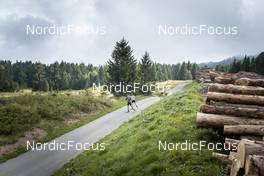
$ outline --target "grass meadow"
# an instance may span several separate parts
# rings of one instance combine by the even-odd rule
[[[158,149],[158,141],[164,141],[176,143],[185,141],[196,142],[203,140],[210,142],[217,142],[222,138],[211,130],[197,128],[195,123],[196,113],[200,105],[203,101],[203,97],[200,94],[201,84],[194,83],[189,86],[185,92],[170,96],[164,99],[160,102],[143,111],[140,115],[131,120],[100,141],[106,143],[106,150],[100,151],[85,151],[54,174],[57,176],[118,176],[152,176],[164,175],[181,176],[221,176],[226,175],[225,167],[212,157],[212,151],[205,148],[200,151],[188,150],[176,150],[166,151]]]

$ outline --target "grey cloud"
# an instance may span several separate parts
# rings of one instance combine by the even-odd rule
[[[51,62],[59,58],[73,62],[89,62],[97,64],[103,64],[110,56],[115,42],[123,37],[129,40],[134,52],[136,58],[140,58],[146,49],[148,50],[153,59],[158,62],[175,63],[188,59],[195,61],[201,62],[216,58],[220,59],[229,56],[248,53],[255,54],[263,50],[262,43],[264,36],[263,32],[264,26],[262,20],[264,13],[262,9],[264,2],[260,0],[225,0],[212,2],[211,0],[187,0],[183,1],[177,0],[158,1],[144,0],[145,1],[137,0],[132,1],[124,0],[111,0],[107,1],[91,0],[76,0],[54,1],[50,0],[38,1],[30,0],[20,1],[11,0],[0,2],[0,44],[6,43],[0,46],[1,58],[42,58],[42,62]],[[54,37],[42,36],[44,37],[29,37],[25,35],[23,26],[26,24],[50,24],[50,22],[60,24],[77,24],[104,25],[106,28],[106,35],[100,36],[76,36]],[[235,36],[209,36],[205,35],[201,36],[168,36],[158,35],[158,24],[165,24],[174,26],[178,26],[188,24],[196,25],[203,24],[217,26],[238,26],[239,30],[239,35]]]
[[[36,17],[29,15],[21,17],[20,18],[17,14],[13,14],[13,15],[8,16],[0,21],[1,25],[0,30],[0,34],[2,37],[3,42],[6,47],[15,48],[18,46],[23,45],[27,46],[38,45],[38,43],[42,43],[49,39],[51,36],[45,35],[47,36],[41,35],[28,35],[26,30],[27,26],[27,25],[32,26],[32,25],[41,26],[48,26],[52,24],[51,22],[45,19],[40,17]]]

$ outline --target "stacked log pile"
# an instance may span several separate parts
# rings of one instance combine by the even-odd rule
[[[225,143],[226,145],[233,146],[229,150],[229,155],[218,153],[213,153],[213,156],[227,164],[230,172],[231,176],[243,175],[252,176],[264,176],[264,77],[255,73],[241,72],[235,74],[219,72],[207,69],[197,73],[197,79],[207,83],[208,91],[205,103],[200,107],[200,111],[197,115],[196,123],[198,127],[207,128],[212,128],[222,132],[226,136]]]

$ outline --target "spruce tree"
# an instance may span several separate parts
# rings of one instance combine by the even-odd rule
[[[196,79],[196,73],[198,69],[198,65],[195,63],[193,63],[192,66],[191,71],[192,79]]]
[[[157,73],[157,68],[155,63],[153,63],[151,68],[152,74],[151,81],[157,81],[158,76]]]
[[[187,64],[187,70],[191,71],[191,69],[192,65],[190,61],[188,61]]]
[[[188,79],[187,76],[188,78],[187,74],[188,74],[187,64],[184,62],[183,62],[179,71],[178,77],[179,75],[179,80],[184,80]]]
[[[250,62],[250,71],[252,72],[256,72],[256,62],[255,57],[253,57]]]
[[[185,80],[192,80],[193,78],[191,72],[192,71],[187,70],[187,72],[185,76]]]
[[[49,91],[49,84],[47,80],[45,79],[42,83],[42,90],[45,91]]]
[[[152,62],[149,56],[148,52],[145,52],[145,53],[142,58],[140,64],[140,75],[141,79],[140,80],[142,84],[143,82],[143,84],[151,81],[152,73]]]
[[[173,67],[173,79],[176,80],[180,79],[179,76],[179,71],[181,67],[181,64],[179,63]]]
[[[236,59],[234,59],[232,64],[231,64],[229,72],[231,73],[235,73],[236,71],[237,64]]]
[[[112,57],[113,58],[108,61],[108,69],[107,71],[109,75],[109,79],[108,81],[113,84],[119,84],[121,81],[121,84],[132,84],[136,79],[136,69],[137,63],[133,56],[133,51],[129,45],[129,42],[127,41],[124,38],[117,42],[112,53]]]
[[[99,80],[99,82],[101,85],[105,83],[105,78],[106,74],[105,76],[105,71],[103,66],[99,66],[98,74]]]
[[[250,71],[250,58],[246,56],[245,57],[242,62],[241,66],[241,70],[246,71],[248,71],[246,72]]]
[[[264,52],[263,52],[259,54],[256,59],[256,71],[259,75],[260,74],[264,75]]]

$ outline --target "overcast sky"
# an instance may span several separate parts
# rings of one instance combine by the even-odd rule
[[[168,0],[164,1],[160,0],[155,1],[151,0],[79,0],[44,0],[40,1],[32,0],[0,0],[0,59],[40,61],[46,63],[50,63],[58,60],[62,60],[72,62],[79,62],[98,64],[104,64],[111,57],[111,53],[116,41],[118,41],[123,37],[128,40],[134,51],[135,58],[140,59],[144,52],[148,51],[152,59],[157,62],[164,63],[175,63],[187,60],[198,62],[216,61],[231,56],[243,54],[257,54],[263,50],[264,32],[264,25],[263,21],[264,9],[264,0],[223,0],[219,1],[203,0]],[[179,34],[173,35],[163,35],[158,32],[158,25],[177,26],[182,26],[186,24],[195,25],[220,26],[237,26],[238,30],[238,35],[190,35],[188,36]],[[86,25],[96,29],[102,26],[106,34],[66,35],[27,35],[26,30],[26,25],[50,26],[57,23],[59,26],[72,25],[79,26]]]

